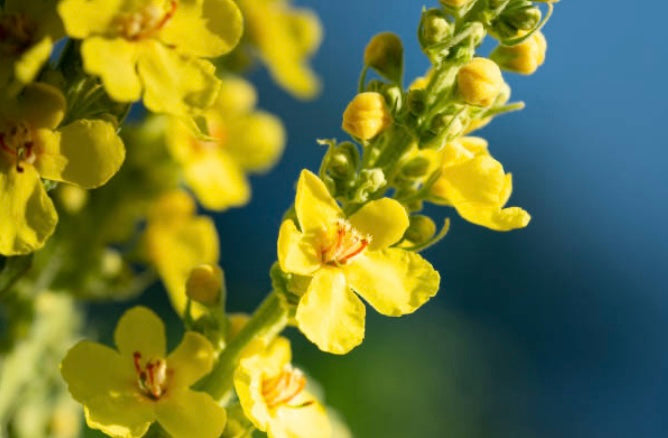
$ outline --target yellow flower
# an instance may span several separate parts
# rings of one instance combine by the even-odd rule
[[[196,216],[196,207],[194,201],[187,193],[177,190],[164,195],[156,201],[148,215],[148,221],[144,236],[146,254],[149,260],[155,267],[165,286],[173,306],[179,314],[183,314],[186,304],[186,283],[193,268],[203,264],[217,265],[219,254],[219,239],[213,220],[206,216]],[[199,303],[193,303],[194,314],[201,313],[204,309]]]
[[[479,106],[489,106],[494,102],[502,90],[504,83],[501,71],[496,63],[486,58],[476,57],[459,70],[457,78],[458,91],[466,103]]]
[[[180,345],[166,357],[165,328],[160,318],[147,308],[139,306],[127,311],[120,320],[113,336],[117,350],[89,341],[81,341],[68,352],[61,365],[61,372],[74,399],[83,404],[87,423],[91,428],[98,429],[113,437],[132,438],[143,436],[155,420],[174,438],[218,438],[223,431],[226,420],[226,412],[207,393],[192,391],[189,387],[211,371],[215,357],[214,349],[206,338],[195,332],[186,332]]]
[[[369,140],[376,136],[386,129],[392,123],[392,119],[383,96],[376,92],[364,92],[356,95],[354,99],[350,102],[343,114],[343,118],[342,129],[357,138],[364,140]]]
[[[530,220],[530,215],[524,210],[518,207],[504,208],[512,192],[512,175],[505,173],[502,165],[489,154],[486,140],[475,137],[464,137],[447,144],[441,152],[441,175],[432,188],[432,193],[440,199],[436,202],[453,206],[462,217],[468,221],[498,231],[506,231],[526,227]]]
[[[133,1],[105,0],[62,0],[57,8],[68,36],[83,40],[81,50],[85,70],[91,74],[100,76],[106,90],[113,99],[122,102],[134,102],[143,95],[145,105],[154,112],[187,115],[195,109],[208,107],[215,98],[219,84],[214,74],[214,65],[200,58],[218,57],[230,51],[237,43],[242,32],[242,17],[233,0],[139,0]]]
[[[322,37],[322,32],[320,23],[316,15],[305,9],[292,8],[288,0],[237,0],[246,21],[246,31],[251,44],[257,47],[260,58],[267,66],[274,79],[283,87],[299,98],[311,98],[320,91],[320,83],[318,79],[308,66],[308,59],[319,47]]]
[[[62,25],[56,13],[56,0],[5,0],[4,8],[0,8],[0,60],[0,88],[9,87],[12,95],[23,86],[33,81],[41,68],[48,59],[52,51],[53,43],[63,35]]]
[[[197,137],[185,123],[175,119],[169,126],[167,134],[168,147],[172,155],[181,165],[185,181],[205,208],[218,211],[245,204],[250,200],[251,188],[245,173],[262,172],[273,166],[280,156],[285,142],[285,134],[281,122],[271,114],[254,110],[256,96],[252,85],[242,79],[228,78],[223,81],[216,103],[204,113],[211,139],[207,141]]]
[[[514,46],[508,46],[500,45],[494,50],[490,56],[500,67],[506,70],[526,75],[532,74],[544,63],[547,47],[547,42],[544,36],[540,31],[536,31],[526,40]]]
[[[409,224],[407,212],[397,201],[387,198],[371,201],[347,219],[321,180],[311,172],[303,170],[298,181],[295,209],[301,232],[292,220],[284,221],[280,229],[278,241],[278,260],[283,271],[313,278],[297,306],[296,319],[300,330],[322,350],[338,354],[346,353],[362,342],[364,335],[365,307],[353,290],[363,297],[371,306],[384,315],[399,316],[413,312],[438,292],[440,277],[430,264],[418,254],[391,246],[400,240]]]
[[[67,104],[62,94],[54,87],[40,83],[28,85],[19,96],[0,101],[0,206],[0,254],[7,255],[25,254],[42,247],[55,228],[58,217],[53,204],[39,178],[74,184],[84,188],[93,188],[104,184],[118,171],[125,157],[125,149],[112,124],[101,120],[78,120],[60,128]]]
[[[261,432],[266,432],[269,438],[326,438],[331,436],[331,427],[324,408],[306,389],[306,378],[301,371],[291,366],[291,353],[289,341],[284,338],[276,338],[266,350],[249,356],[241,360],[234,377],[234,386],[245,414]]]

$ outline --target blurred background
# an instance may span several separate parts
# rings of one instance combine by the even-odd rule
[[[441,244],[425,253],[444,277],[439,295],[414,315],[398,319],[381,318],[370,309],[365,343],[344,358],[321,353],[296,332],[291,332],[297,362],[322,384],[328,404],[338,411],[356,437],[668,437],[668,286],[665,278],[668,266],[666,161],[668,143],[664,138],[668,49],[661,30],[668,5],[663,2],[624,2],[561,1],[545,31],[549,45],[547,62],[533,77],[506,75],[515,99],[527,102],[526,111],[501,117],[480,133],[490,141],[492,152],[514,176],[515,190],[510,203],[527,209],[534,218],[527,230],[499,234],[461,221],[452,210],[433,209],[434,214],[453,218],[451,232]],[[323,21],[326,37],[313,66],[325,82],[318,100],[300,103],[275,86],[261,68],[250,77],[258,87],[261,107],[281,116],[290,135],[284,159],[270,174],[253,179],[254,196],[249,206],[217,216],[221,240],[221,263],[227,274],[230,311],[252,311],[271,287],[267,272],[275,257],[275,241],[282,212],[292,202],[296,178],[303,167],[316,170],[324,150],[314,142],[318,138],[345,137],[339,127],[343,109],[354,94],[366,42],[376,32],[390,30],[399,33],[405,41],[407,81],[423,73],[429,64],[420,52],[415,36],[422,3],[403,0],[296,1],[315,10]],[[155,289],[141,298],[175,320],[161,290]],[[114,324],[121,308],[111,313],[108,306],[100,307]]]

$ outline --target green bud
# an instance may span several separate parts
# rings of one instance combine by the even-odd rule
[[[462,113],[460,114],[440,114],[432,119],[431,128],[432,131],[439,133],[442,138],[449,139],[455,138],[461,135],[468,124],[466,119],[468,114]]]
[[[423,157],[415,157],[407,162],[401,169],[402,176],[403,176],[409,179],[414,179],[419,178],[425,176],[428,171],[430,167],[430,161]]]
[[[344,142],[330,149],[325,158],[325,167],[326,173],[337,179],[341,178],[345,179],[355,172],[357,168],[359,160],[359,153],[356,146],[350,142]]]
[[[531,30],[539,23],[542,17],[540,9],[533,7],[523,7],[512,11],[507,10],[501,15],[501,19],[505,21],[511,26],[519,30]]]
[[[380,80],[376,79],[371,79],[373,80],[368,81],[366,87],[365,86],[365,91],[370,92],[379,92],[379,93],[383,91],[386,85],[386,83]]]
[[[382,93],[385,98],[388,108],[392,111],[400,109],[403,96],[403,91],[399,86],[395,85],[386,85],[384,88]]]
[[[447,20],[445,15],[440,9],[430,9],[422,13],[418,36],[420,43],[423,49],[428,48],[433,45],[445,42],[452,36],[453,29],[451,25]]]
[[[410,224],[404,235],[404,239],[409,241],[415,245],[420,245],[430,240],[435,234],[437,230],[436,225],[432,219],[423,215],[415,215],[410,217]]]
[[[369,196],[379,190],[387,184],[384,172],[378,168],[374,168],[372,169],[364,169],[360,172],[359,179],[359,185],[353,197],[353,202],[360,203],[365,203],[369,200]]]
[[[409,111],[415,115],[419,115],[423,114],[426,110],[426,95],[425,90],[421,89],[413,89],[408,92],[407,98],[407,104]]]
[[[365,50],[364,57],[364,64],[373,68],[382,76],[396,83],[400,83],[403,75],[403,46],[401,40],[396,34],[389,32],[386,32],[375,35],[370,41]]]

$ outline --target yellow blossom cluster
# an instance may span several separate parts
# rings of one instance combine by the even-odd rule
[[[4,0],[0,15],[0,297],[9,290],[20,304],[51,288],[80,298],[123,298],[138,295],[159,278],[185,330],[182,342],[168,354],[164,322],[155,312],[138,305],[122,314],[113,336],[115,348],[84,340],[71,347],[59,367],[71,397],[82,405],[87,426],[113,437],[249,437],[257,430],[272,438],[329,438],[338,428],[309,376],[293,364],[290,342],[280,334],[291,324],[323,352],[344,355],[364,342],[367,305],[384,316],[398,317],[415,312],[439,292],[442,276],[420,252],[441,240],[449,230],[449,218],[440,230],[424,209],[426,202],[452,208],[463,220],[501,232],[527,227],[531,217],[523,208],[507,205],[512,192],[513,178],[492,155],[487,140],[469,135],[501,114],[524,107],[512,102],[503,71],[531,75],[544,63],[547,45],[541,30],[552,11],[552,0],[509,0],[498,2],[443,0],[421,14],[417,41],[432,65],[426,75],[404,88],[404,46],[399,37],[387,31],[372,38],[366,49],[357,92],[343,112],[341,127],[350,137],[348,141],[318,140],[326,149],[319,171],[301,170],[293,203],[283,215],[276,242],[276,261],[270,271],[272,291],[250,317],[226,310],[227,287],[220,259],[219,231],[213,218],[199,209],[220,212],[249,203],[251,193],[250,175],[268,171],[279,160],[287,139],[280,119],[258,108],[256,89],[240,75],[254,57],[266,66],[275,82],[299,99],[313,98],[321,85],[308,63],[323,38],[320,22],[313,13],[284,0]],[[133,123],[126,122],[131,106],[139,101],[150,114]],[[30,318],[18,303],[6,313],[18,326]],[[499,43],[488,57],[480,56],[479,49],[488,35]],[[57,57],[53,47],[65,38]]]

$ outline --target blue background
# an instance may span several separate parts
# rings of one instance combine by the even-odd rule
[[[421,311],[401,319],[384,319],[369,312],[366,343],[345,358],[322,355],[295,333],[296,360],[324,385],[329,403],[338,409],[357,437],[453,436],[458,437],[663,437],[668,435],[668,356],[665,338],[668,323],[666,218],[667,214],[665,115],[667,51],[662,19],[668,11],[664,2],[621,3],[565,0],[558,4],[553,18],[545,30],[549,43],[547,62],[533,77],[506,75],[516,99],[527,102],[527,110],[499,118],[481,133],[490,141],[492,152],[514,176],[515,188],[511,203],[529,209],[534,219],[526,230],[501,235],[463,222],[452,211],[436,210],[453,218],[450,236],[426,255],[444,275],[441,293]],[[258,267],[268,268],[275,258],[275,237],[282,211],[292,202],[294,182],[301,167],[316,169],[323,152],[315,143],[315,138],[344,137],[339,128],[341,112],[354,93],[364,46],[373,33],[392,29],[405,40],[407,80],[422,74],[428,66],[414,36],[422,4],[406,0],[303,2],[321,16],[327,35],[313,65],[325,81],[323,92],[315,102],[297,102],[272,84],[263,70],[251,75],[259,89],[261,106],[282,116],[290,135],[283,162],[268,175],[254,178],[254,198],[248,207],[219,216],[223,265],[228,276],[231,310],[251,310],[270,288],[268,277],[258,274]]]

